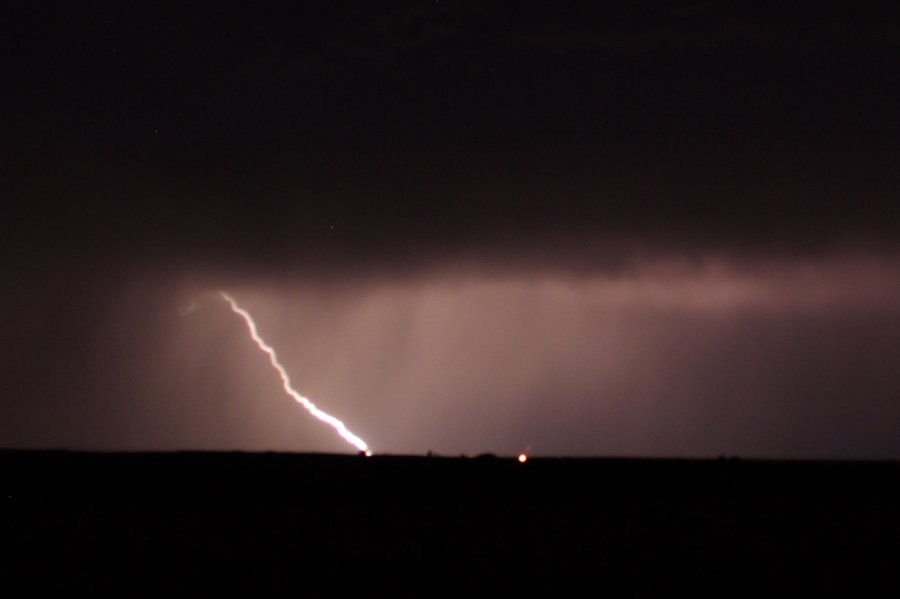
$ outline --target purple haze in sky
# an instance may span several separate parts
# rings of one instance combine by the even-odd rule
[[[365,439],[376,453],[517,453],[528,447],[537,455],[620,455],[886,458],[900,456],[897,360],[900,356],[900,289],[889,262],[857,255],[853,258],[735,265],[721,260],[698,265],[674,260],[643,264],[613,275],[480,271],[458,267],[396,279],[232,283],[230,291],[255,317],[261,335],[276,349],[296,388]],[[23,339],[20,352],[43,352],[46,369],[19,383],[44,410],[25,410],[1,429],[6,446],[118,449],[211,449],[347,451],[345,443],[286,396],[267,359],[249,339],[245,326],[214,293],[170,283],[185,277],[155,273],[131,278],[97,306],[77,357],[63,361],[45,341]],[[76,310],[58,315],[62,327],[81,328],[61,321],[80,318]]]

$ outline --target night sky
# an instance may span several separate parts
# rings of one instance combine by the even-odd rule
[[[120,450],[223,449],[349,452],[353,449],[282,393],[277,375],[217,291],[225,288],[256,317],[261,335],[275,348],[298,390],[361,436],[376,453],[497,454],[900,459],[900,11],[894,3],[782,2],[301,2],[20,2],[0,8],[0,165],[3,284],[0,306],[0,447]]]

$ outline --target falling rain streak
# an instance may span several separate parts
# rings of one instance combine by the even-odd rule
[[[285,392],[301,405],[316,418],[334,428],[342,438],[367,455],[371,455],[365,442],[347,429],[343,422],[331,415],[324,412],[318,408],[307,398],[302,395],[292,387],[288,374],[279,361],[273,348],[269,345],[259,336],[255,322],[250,313],[238,305],[236,300],[223,290],[220,295],[230,306],[233,312],[241,316],[246,323],[251,336],[261,350],[269,356],[271,364],[278,373],[282,381]]]

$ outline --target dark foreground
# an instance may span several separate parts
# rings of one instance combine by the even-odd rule
[[[546,596],[573,594],[586,583],[589,596],[667,594],[679,589],[723,596],[763,592],[776,595],[850,585],[857,595],[898,588],[900,577],[900,463],[533,459],[525,464],[502,458],[463,459],[234,453],[88,454],[57,452],[0,452],[0,531],[3,589],[24,583],[28,590],[101,591],[115,587],[128,595],[213,595],[223,591],[261,594],[331,596],[357,591],[367,597],[387,588],[395,596],[507,594],[519,589]]]

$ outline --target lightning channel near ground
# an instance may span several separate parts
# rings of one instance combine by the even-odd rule
[[[275,350],[264,341],[258,333],[256,324],[250,313],[239,305],[233,297],[224,291],[219,291],[220,296],[230,305],[232,311],[242,317],[248,328],[251,337],[260,349],[269,356],[270,362],[282,380],[284,391],[298,403],[306,409],[312,416],[334,428],[343,439],[367,455],[371,455],[367,445],[361,438],[349,431],[342,421],[318,408],[312,401],[295,390],[285,369],[278,359]]]

